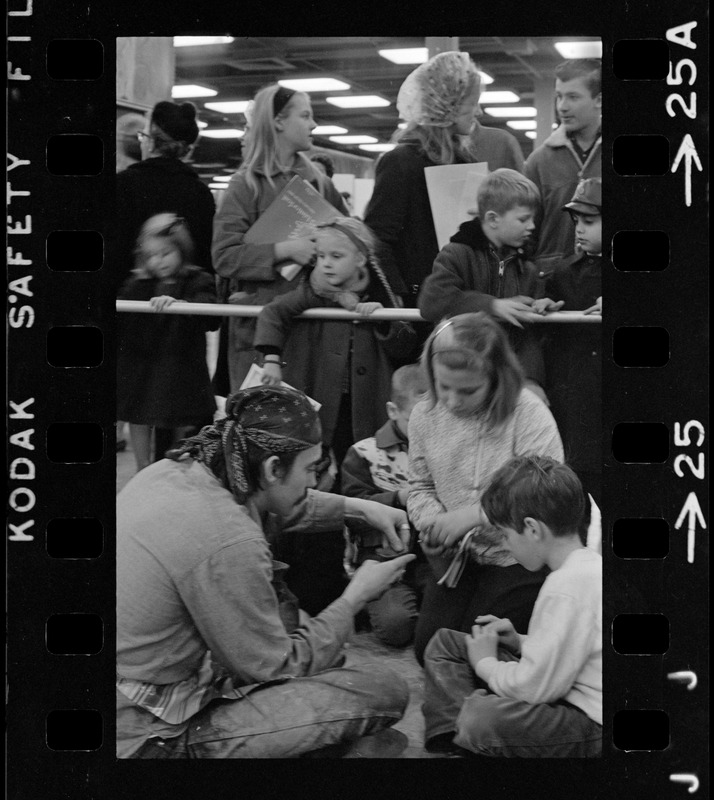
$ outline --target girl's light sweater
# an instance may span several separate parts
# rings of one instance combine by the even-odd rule
[[[457,417],[438,402],[431,408],[429,400],[424,400],[415,406],[409,421],[409,473],[410,491],[407,506],[409,517],[417,529],[422,530],[431,523],[438,514],[478,503],[492,474],[514,456],[534,454],[551,457],[562,462],[564,458],[562,443],[554,420],[546,405],[529,389],[523,388],[512,416],[497,430],[489,429],[482,415],[476,414],[466,417]],[[471,553],[478,563],[502,566],[510,566],[517,563],[501,542],[501,537],[491,526],[484,526],[471,540]]]

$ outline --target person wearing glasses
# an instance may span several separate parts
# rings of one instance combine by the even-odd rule
[[[194,264],[212,274],[211,247],[212,226],[215,204],[211,191],[200,179],[198,175],[185,160],[190,154],[198,137],[195,106],[187,102],[179,104],[163,100],[155,105],[143,130],[137,133],[141,150],[141,160],[117,175],[116,192],[117,206],[110,236],[109,262],[111,276],[117,291],[129,276],[134,265],[134,247],[143,224],[151,217],[160,213],[172,213],[185,220],[195,247]]]

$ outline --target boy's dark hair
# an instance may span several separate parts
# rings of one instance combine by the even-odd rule
[[[566,465],[544,456],[521,456],[512,459],[494,473],[488,486],[481,499],[481,505],[490,522],[497,527],[509,527],[522,534],[525,517],[531,517],[547,525],[555,536],[565,536],[576,532],[584,543],[590,520],[590,501],[574,471]]]
[[[602,64],[601,59],[572,59],[561,63],[555,69],[555,77],[561,81],[566,82],[578,78],[583,78],[593,98],[601,93],[601,80]]]
[[[402,411],[411,399],[416,395],[425,394],[428,390],[428,383],[420,364],[415,363],[401,366],[392,374],[391,391],[391,401]]]
[[[321,163],[325,168],[326,174],[328,178],[332,178],[334,174],[334,163],[332,159],[327,155],[322,153],[318,153],[310,157],[310,161]]]

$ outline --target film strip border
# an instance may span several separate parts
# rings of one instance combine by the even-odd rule
[[[114,39],[103,31],[76,34],[77,26],[23,0],[9,10],[8,273],[8,411],[10,506],[8,531],[9,701],[10,797],[37,796],[51,773],[56,792],[47,789],[41,796],[113,796],[118,772],[113,753],[114,439],[114,302],[102,280],[103,235],[113,207]],[[708,563],[706,476],[707,418],[706,278],[708,257],[705,189],[708,46],[704,3],[690,3],[686,9],[658,11],[658,20],[634,12],[604,45],[607,140],[604,175],[605,207],[619,210],[606,220],[615,268],[604,280],[603,340],[612,343],[612,357],[605,360],[604,523],[606,594],[618,604],[606,620],[605,756],[594,781],[607,772],[611,796],[706,794]]]

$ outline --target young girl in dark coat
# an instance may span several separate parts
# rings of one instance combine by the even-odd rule
[[[404,322],[388,322],[356,324],[351,321],[313,320],[294,322],[301,313],[310,308],[342,307],[367,316],[377,309],[400,305],[380,267],[375,254],[375,239],[369,228],[358,219],[339,217],[319,227],[317,238],[317,264],[313,271],[292,291],[278,297],[265,306],[258,318],[255,345],[264,357],[264,383],[277,384],[283,379],[323,404],[320,411],[324,445],[332,447],[338,467],[350,445],[369,436],[386,421],[385,409],[391,390],[392,358],[407,358],[415,354],[416,337],[411,326]]]
[[[138,471],[149,465],[151,458],[151,428],[172,429],[174,441],[189,434],[192,428],[211,423],[216,406],[207,367],[205,331],[217,329],[220,317],[165,314],[126,313],[120,315],[118,338],[117,418],[128,421]],[[207,272],[192,264],[193,242],[184,220],[171,213],[162,213],[147,219],[141,230],[136,247],[136,268],[119,293],[119,299],[149,301],[154,311],[161,312],[176,301],[207,303],[215,303],[214,278]]]

